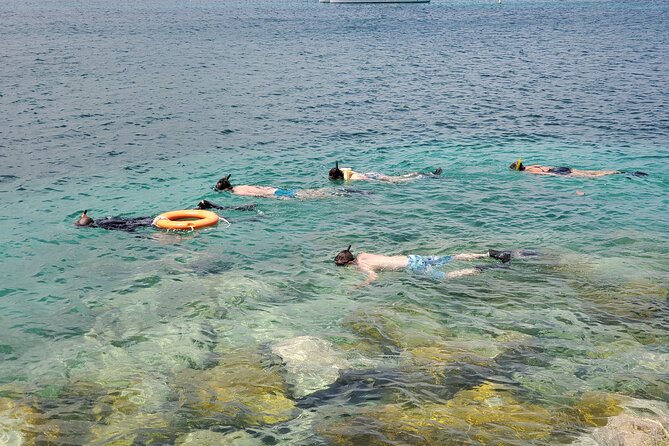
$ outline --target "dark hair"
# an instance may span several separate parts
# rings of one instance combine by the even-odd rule
[[[338,253],[334,260],[337,265],[339,266],[343,266],[355,260],[355,258],[351,252],[350,250],[351,246],[349,244],[348,248]]]
[[[525,167],[520,160],[513,163],[508,167],[513,170],[517,170],[521,171],[525,170]],[[520,163],[519,165],[517,164]]]
[[[340,170],[338,166],[338,161],[336,161],[336,163],[335,167],[329,170],[329,179],[332,180],[343,180],[344,176],[343,171]]]
[[[227,175],[229,176],[219,179],[215,186],[216,191],[217,190],[232,190],[232,186],[230,182],[229,181],[230,176],[231,178],[231,174]]]

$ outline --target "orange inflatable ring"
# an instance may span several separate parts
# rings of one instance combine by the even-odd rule
[[[152,224],[158,228],[172,230],[191,230],[216,225],[219,220],[219,216],[214,212],[203,210],[176,210],[163,213],[159,215],[153,220]],[[183,220],[185,219],[192,219],[190,220]]]

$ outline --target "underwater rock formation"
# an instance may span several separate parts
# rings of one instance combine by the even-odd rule
[[[239,431],[227,433],[214,432],[210,430],[200,430],[185,435],[178,438],[176,444],[178,446],[263,446],[264,444],[261,439],[256,438],[244,431]]]
[[[294,397],[300,398],[321,389],[325,388],[336,381],[339,376],[340,371],[349,367],[348,362],[336,352],[328,342],[312,336],[301,336],[284,341],[272,347],[272,352],[282,359],[287,377],[287,382],[290,386]]]
[[[332,416],[317,427],[318,433],[336,445],[354,445],[358,444],[375,445],[400,444],[425,445],[457,445],[474,443],[487,444],[518,444],[535,440],[548,438],[552,431],[553,418],[547,410],[537,405],[518,402],[507,389],[487,382],[475,388],[458,392],[452,399],[440,404],[430,403],[414,407],[405,407],[395,404],[363,409],[357,414],[343,417],[339,416]]]
[[[597,426],[593,431],[580,437],[572,445],[577,446],[669,446],[669,407],[666,402],[635,399],[611,394],[589,394],[584,397],[581,404],[576,406],[586,423]]]
[[[199,421],[205,425],[223,421],[227,424],[241,428],[249,426],[278,423],[293,418],[297,413],[294,402],[286,396],[287,386],[277,368],[263,367],[260,356],[256,352],[240,351],[231,353],[222,357],[219,365],[210,369],[202,370],[184,370],[178,373],[174,386],[182,406],[187,409],[197,425]]]

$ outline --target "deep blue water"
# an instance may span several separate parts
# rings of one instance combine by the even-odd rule
[[[669,3],[661,2],[436,1],[413,5],[335,5],[304,1],[66,1],[6,1],[0,5],[0,252],[0,395],[29,406],[59,428],[62,442],[105,441],[120,431],[140,442],[130,432],[148,414],[166,420],[169,439],[210,425],[182,399],[182,370],[209,370],[217,357],[239,350],[264,355],[279,343],[305,335],[324,340],[349,361],[350,370],[370,379],[393,375],[402,396],[383,393],[360,402],[342,382],[312,410],[296,413],[281,422],[216,419],[232,431],[252,427],[284,444],[346,444],[322,421],[341,410],[354,419],[368,406],[445,404],[453,396],[419,390],[427,378],[405,378],[425,370],[403,362],[416,346],[487,354],[494,364],[472,375],[442,357],[437,364],[464,391],[492,378],[511,385],[525,400],[564,415],[584,393],[593,391],[666,402],[669,398],[668,304],[669,236]],[[521,248],[538,250],[540,257],[512,262],[509,268],[446,283],[435,283],[401,273],[382,273],[378,284],[356,290],[361,275],[332,265],[332,256],[352,242],[354,250],[390,254],[438,254]],[[396,185],[364,183],[353,186],[372,194],[305,201],[245,199],[211,191],[218,177],[231,172],[233,183],[306,188],[332,188],[325,175],[336,159],[358,170],[398,174],[444,167],[443,177]],[[226,205],[256,203],[258,211],[225,213],[233,225],[182,235],[145,229],[132,234],[75,228],[72,223],[84,208],[95,217],[152,215],[193,205],[204,198]],[[648,177],[620,175],[591,179],[536,176],[510,171],[507,166],[520,157],[526,164],[565,165],[575,168],[642,170]],[[96,403],[136,387],[152,402],[125,412],[116,405],[93,421]],[[532,440],[550,444],[575,438],[588,428],[577,424]],[[81,382],[101,387],[86,404],[81,403]],[[118,412],[134,420],[117,428]],[[111,428],[103,434],[90,427],[94,421]],[[372,443],[369,431],[351,441]],[[375,329],[359,329],[361,319]]]

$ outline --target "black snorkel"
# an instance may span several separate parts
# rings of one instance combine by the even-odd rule
[[[349,245],[347,249],[340,251],[337,255],[334,260],[337,266],[344,266],[354,261],[356,259],[353,255],[350,250],[352,245]]]
[[[84,210],[80,218],[75,222],[75,226],[79,226],[83,227],[92,225],[94,224],[94,220],[90,217],[87,216],[87,211],[89,210]]]
[[[220,191],[227,190],[232,190],[233,188],[229,180],[231,176],[231,174],[227,175],[229,176],[219,179],[214,188],[214,190]]]
[[[330,169],[329,174],[329,179],[332,180],[344,180],[344,175],[343,171],[339,169],[338,162],[337,160],[334,168]]]

